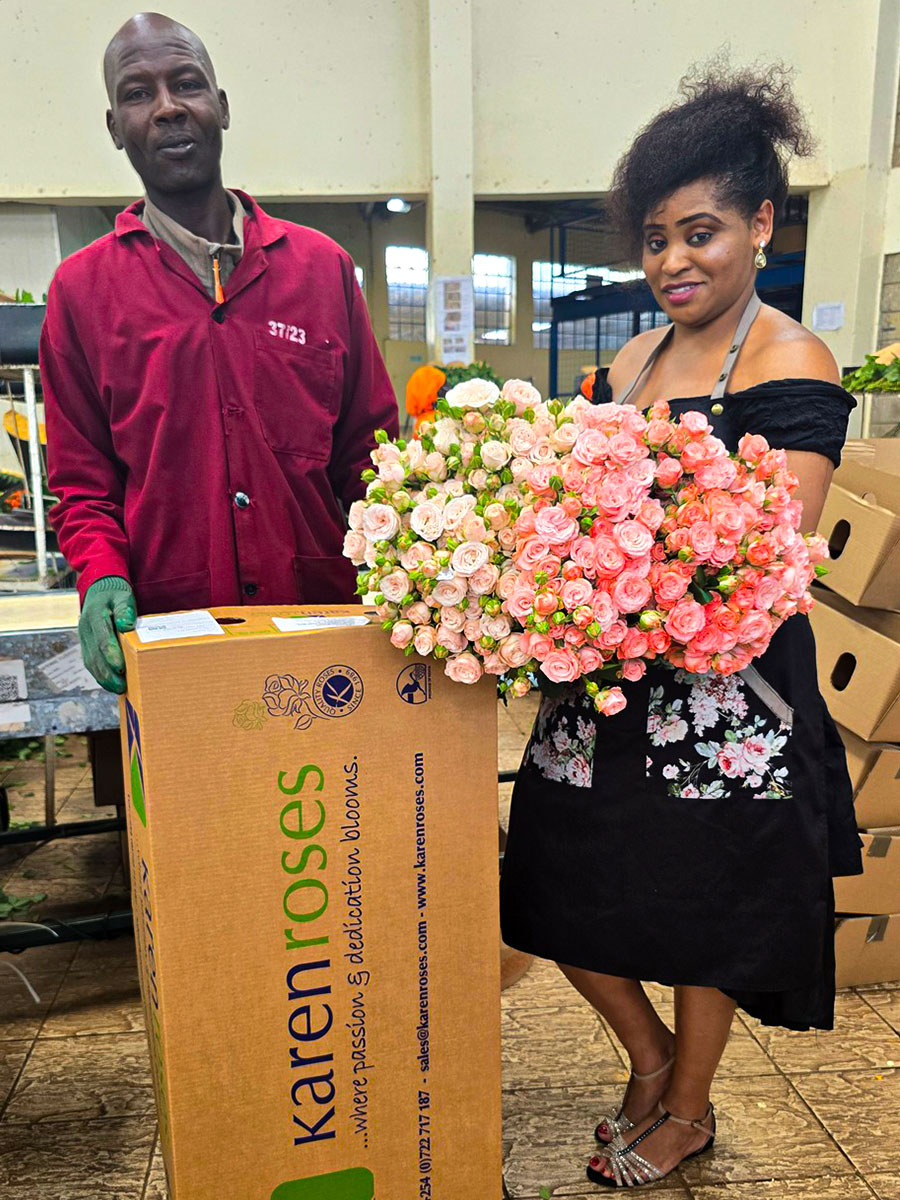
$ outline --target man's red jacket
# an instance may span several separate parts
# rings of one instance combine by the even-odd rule
[[[397,406],[348,254],[327,237],[311,229],[274,219],[240,192],[247,214],[244,254],[227,282],[225,303],[217,305],[175,250],[154,240],[139,218],[140,202],[118,215],[114,231],[63,262],[50,288],[40,356],[48,435],[50,487],[59,500],[51,515],[64,555],[77,572],[80,594],[102,576],[119,575],[131,581],[142,613],[216,605],[348,602],[354,597],[355,569],[341,554],[344,526],[341,508],[364,493],[359,474],[367,467],[376,427],[397,435]]]

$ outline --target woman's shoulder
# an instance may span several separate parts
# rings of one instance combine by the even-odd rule
[[[607,375],[607,385],[616,399],[632,383],[654,350],[667,334],[669,326],[648,330],[633,337],[619,349]]]
[[[749,334],[735,373],[738,377],[739,391],[770,381],[789,379],[817,380],[832,384],[840,384],[840,373],[833,355],[825,343],[793,318],[770,306],[764,305]]]

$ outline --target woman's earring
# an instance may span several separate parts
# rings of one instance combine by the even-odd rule
[[[759,246],[754,261],[755,266],[759,271],[765,268],[767,264],[767,257],[764,251],[765,244],[764,240]]]

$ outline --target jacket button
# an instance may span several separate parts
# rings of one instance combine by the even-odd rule
[[[244,587],[244,592],[248,597],[252,597],[256,595],[258,591],[258,586],[254,583],[247,583]]]
[[[716,416],[723,414],[724,408],[721,403],[716,403],[712,405],[711,410],[712,414]]]
[[[237,492],[234,497],[234,503],[237,508],[242,509],[248,508],[250,504],[250,498],[245,492]]]

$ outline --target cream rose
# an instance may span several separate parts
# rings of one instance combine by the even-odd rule
[[[442,580],[437,583],[431,593],[430,599],[438,606],[457,606],[467,595],[467,579],[456,576],[448,580]]]
[[[467,515],[475,508],[477,501],[473,495],[464,495],[450,499],[444,509],[444,530],[450,534],[455,534],[460,528]]]
[[[357,531],[363,529],[363,520],[366,507],[365,503],[360,500],[356,500],[350,506],[348,513],[348,523],[351,530]]]
[[[459,432],[456,422],[449,418],[443,418],[436,423],[433,441],[435,450],[444,456],[449,453],[451,446],[459,443]]]
[[[416,630],[413,639],[413,644],[417,653],[422,656],[426,656],[430,654],[437,643],[437,630],[431,625],[421,625]]]
[[[481,448],[481,456],[482,462],[487,470],[495,472],[501,470],[510,460],[510,451],[508,446],[499,440],[490,440],[484,442]]]
[[[433,500],[425,500],[416,505],[410,513],[410,525],[414,532],[423,539],[430,542],[436,542],[444,528],[444,508]]]
[[[451,559],[451,567],[458,576],[463,576],[467,578],[472,575],[480,568],[488,563],[490,554],[488,547],[484,543],[467,541],[458,546],[453,552]]]
[[[362,564],[365,560],[367,541],[365,535],[360,531],[351,529],[346,532],[343,547],[343,554],[357,566]]]
[[[379,503],[373,503],[366,508],[363,517],[363,530],[368,538],[373,541],[391,540],[400,531],[401,525],[399,516],[393,508],[387,505]]]
[[[446,400],[452,407],[459,408],[479,409],[495,403],[500,396],[500,389],[492,382],[478,378],[462,381],[446,393]]]
[[[476,596],[487,595],[493,591],[499,580],[499,570],[494,564],[488,563],[474,571],[469,578],[469,591]]]

